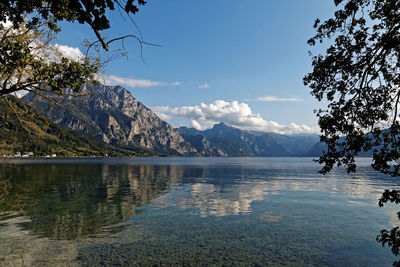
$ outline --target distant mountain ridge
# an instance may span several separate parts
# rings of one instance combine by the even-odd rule
[[[247,131],[232,127],[222,123],[217,124],[211,129],[200,131],[193,128],[182,127],[175,129],[170,125],[162,120],[152,111],[134,98],[130,92],[119,86],[111,86],[98,85],[83,88],[84,97],[74,97],[67,94],[57,99],[59,105],[54,106],[47,99],[29,94],[22,98],[27,103],[59,125],[88,135],[111,145],[124,148],[142,148],[160,154],[177,156],[234,157],[242,156],[249,157],[282,157],[307,156],[311,150],[319,141],[318,135],[283,135],[279,134]]]
[[[87,87],[82,91],[88,96],[75,98],[67,95],[61,97],[60,105],[63,107],[56,106],[52,107],[51,103],[47,100],[41,97],[36,97],[31,93],[22,98],[40,112],[48,117],[54,122],[64,127],[75,130],[104,141],[106,143],[118,146],[127,146],[140,147],[171,155],[182,155],[187,156],[198,155],[197,151],[188,143],[181,136],[172,126],[162,120],[148,108],[134,98],[129,91],[119,86],[114,86],[94,85],[96,86]]]
[[[183,127],[178,128],[178,130],[184,138],[187,141],[195,147],[197,151],[203,155],[211,154],[211,156],[246,156],[269,157],[282,157],[307,156],[312,148],[319,142],[319,135],[286,135],[271,133],[254,132],[242,130],[237,128],[231,127],[223,123],[220,123],[213,126],[213,128],[202,131],[197,130],[193,128]],[[209,147],[213,148],[213,151],[210,151]]]

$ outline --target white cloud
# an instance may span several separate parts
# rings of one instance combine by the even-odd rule
[[[165,85],[165,83],[163,82],[147,80],[135,79],[127,77],[122,77],[114,75],[104,75],[102,76],[103,82],[107,85],[123,85],[134,88],[142,88]]]
[[[261,96],[256,99],[256,101],[267,102],[300,102],[304,100],[297,98],[284,98],[272,96]]]
[[[203,130],[207,128],[202,126],[195,120],[191,120],[191,126],[196,129],[199,130]]]
[[[172,83],[171,84],[175,86],[180,86],[181,84],[181,83],[177,81]]]
[[[207,83],[205,83],[198,86],[198,87],[203,89],[210,88],[210,85]]]
[[[66,57],[75,61],[80,61],[85,57],[82,53],[79,48],[75,47],[70,47],[65,45],[55,44],[54,46],[59,53],[61,53],[62,56]]]
[[[57,62],[57,63],[61,62],[61,58],[64,57],[74,61],[83,62],[85,57],[79,48],[59,44],[49,45],[43,45],[40,41],[36,40],[30,44],[32,50],[32,54],[42,59],[49,63],[53,62]]]
[[[318,127],[312,127],[305,125],[299,125],[291,122],[289,125],[283,125],[273,121],[267,121],[259,114],[254,114],[247,103],[240,103],[237,101],[227,102],[223,100],[218,100],[210,104],[201,103],[200,105],[192,106],[173,107],[163,106],[153,107],[152,110],[158,114],[167,114],[171,116],[183,117],[189,119],[193,127],[197,129],[202,129],[211,127],[216,123],[223,122],[234,127],[246,130],[251,130],[267,132],[272,132],[285,134],[304,133],[315,133],[319,132]]]
[[[50,44],[44,43],[40,38],[41,35],[37,35],[30,31],[26,31],[21,28],[13,29],[8,32],[9,28],[13,26],[13,23],[6,17],[5,21],[0,21],[0,29],[3,35],[13,36],[16,34],[27,34],[31,41],[29,45],[32,50],[32,54],[38,57],[40,57],[50,62],[54,61],[56,62],[60,60],[62,56],[77,61],[81,61],[85,57],[82,53],[79,48],[58,44]],[[7,30],[6,32],[3,30]]]
[[[0,21],[0,25],[6,29],[11,28],[9,27],[13,26],[13,23],[7,18],[9,17],[6,17],[5,21]]]
[[[159,113],[157,114],[160,119],[166,121],[164,120],[168,120],[172,119],[172,116],[168,115],[164,113]]]
[[[153,112],[157,113],[157,114],[169,112],[171,108],[167,106],[156,106],[151,108]]]

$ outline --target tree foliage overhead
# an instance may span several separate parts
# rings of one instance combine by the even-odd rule
[[[103,38],[100,32],[111,27],[110,22],[107,17],[110,11],[119,11],[129,16],[137,13],[140,5],[147,3],[142,0],[129,0],[125,1],[115,0],[22,0],[6,0],[0,2],[0,96],[23,90],[30,91],[42,95],[49,92],[62,94],[65,88],[70,88],[72,93],[79,93],[81,86],[86,83],[96,83],[95,78],[102,61],[98,58],[88,58],[84,56],[78,59],[72,59],[64,56],[57,48],[55,41],[56,34],[60,31],[59,22],[64,21],[76,22],[89,25],[97,38],[97,42],[101,44],[103,49],[108,51],[110,41],[126,38],[119,37],[107,42]],[[132,34],[127,36],[137,38],[142,45],[141,40]]]
[[[71,88],[74,92],[78,92],[82,84],[88,81],[94,81],[94,75],[98,69],[98,65],[96,61],[91,61],[86,58],[75,60],[65,57],[58,51],[57,46],[51,44],[51,32],[46,28],[42,28],[35,30],[29,30],[21,26],[17,29],[5,24],[0,25],[0,95],[5,95],[22,90],[26,90],[36,93],[49,91],[60,94],[62,93],[64,88]]]
[[[78,22],[82,24],[86,24],[90,26],[102,44],[104,49],[108,50],[108,45],[103,39],[99,31],[110,28],[110,23],[106,14],[108,11],[121,10],[128,15],[135,15],[139,10],[139,6],[147,3],[143,0],[80,0],[4,0],[0,2],[0,21],[4,22],[8,20],[12,22],[17,29],[21,23],[25,23],[30,28],[35,28],[45,20],[50,29],[56,32],[60,30],[57,23],[64,20],[72,22]],[[28,15],[29,19],[27,20]]]
[[[355,156],[364,151],[373,151],[372,167],[378,171],[396,177],[400,175],[400,120],[399,116],[400,84],[400,0],[334,0],[337,9],[333,17],[323,22],[317,19],[314,25],[317,33],[307,42],[312,46],[320,43],[327,42],[326,53],[314,56],[312,61],[313,71],[304,77],[304,84],[311,88],[311,93],[320,101],[326,100],[328,104],[327,109],[320,109],[317,113],[321,130],[321,141],[325,142],[327,147],[318,161],[323,165],[321,173],[325,174],[335,166],[344,166],[348,172],[356,172]],[[400,231],[398,226],[390,230],[383,229],[376,240],[384,245],[388,245],[396,256],[400,254]],[[385,190],[379,202],[381,207],[388,202],[400,203],[400,190]],[[400,266],[400,260],[393,265]]]
[[[318,162],[324,164],[322,172],[326,173],[336,165],[344,165],[349,172],[354,172],[356,167],[354,157],[361,151],[373,151],[373,166],[376,170],[395,176],[399,176],[400,140],[400,127],[398,109],[400,97],[400,64],[399,60],[400,46],[400,0],[334,0],[335,4],[339,7],[333,17],[322,23],[318,18],[315,22],[316,34],[308,42],[311,46],[332,38],[325,55],[318,55],[313,57],[313,71],[304,77],[304,83],[311,88],[311,93],[319,100],[327,100],[329,104],[327,109],[318,111],[319,123],[322,132],[321,140],[327,144],[327,149]],[[389,163],[395,161],[394,165]]]

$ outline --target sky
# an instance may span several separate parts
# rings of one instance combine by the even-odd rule
[[[332,16],[335,9],[332,0],[254,0],[250,1],[206,0],[200,1],[178,0],[150,0],[133,18],[140,32],[130,20],[122,17],[118,12],[110,13],[111,30],[103,31],[102,35],[109,39],[129,34],[142,35],[144,41],[160,45],[154,46],[145,45],[141,51],[138,41],[131,39],[112,44],[112,49],[126,48],[129,56],[115,59],[105,65],[102,81],[108,85],[120,85],[129,90],[135,98],[157,113],[160,117],[174,126],[186,126],[201,129],[211,128],[213,124],[221,122],[243,129],[291,134],[298,133],[318,133],[317,118],[313,111],[324,106],[311,96],[308,88],[303,85],[303,76],[311,70],[311,58],[308,53],[309,49],[316,54],[318,48],[308,47],[307,40],[314,34],[313,23],[316,18],[326,19]],[[63,23],[61,32],[56,42],[71,54],[87,51],[82,45],[85,39],[92,41],[97,39],[88,26],[75,23]]]

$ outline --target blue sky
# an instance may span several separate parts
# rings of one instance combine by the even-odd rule
[[[290,133],[313,132],[317,131],[317,120],[313,111],[322,106],[309,93],[309,89],[303,86],[302,78],[311,68],[311,59],[308,54],[309,47],[306,42],[313,34],[313,22],[317,17],[325,19],[333,15],[334,9],[333,0],[307,0],[302,1],[288,0],[257,0],[247,1],[207,0],[199,1],[177,0],[148,0],[148,4],[133,18],[141,31],[145,41],[158,44],[163,47],[144,46],[143,51],[144,63],[140,58],[140,46],[133,39],[125,41],[124,46],[129,51],[128,58],[115,59],[105,66],[105,82],[114,85],[118,84],[130,90],[137,99],[157,112],[159,116],[175,126],[182,125],[206,128],[219,121],[244,129]],[[95,40],[95,36],[86,25],[64,23],[57,43],[84,50],[81,44],[84,39]],[[104,36],[111,38],[129,34],[138,34],[137,30],[129,20],[124,20],[118,12],[111,14],[111,29],[103,32]],[[112,48],[121,48],[121,43],[115,43]]]

